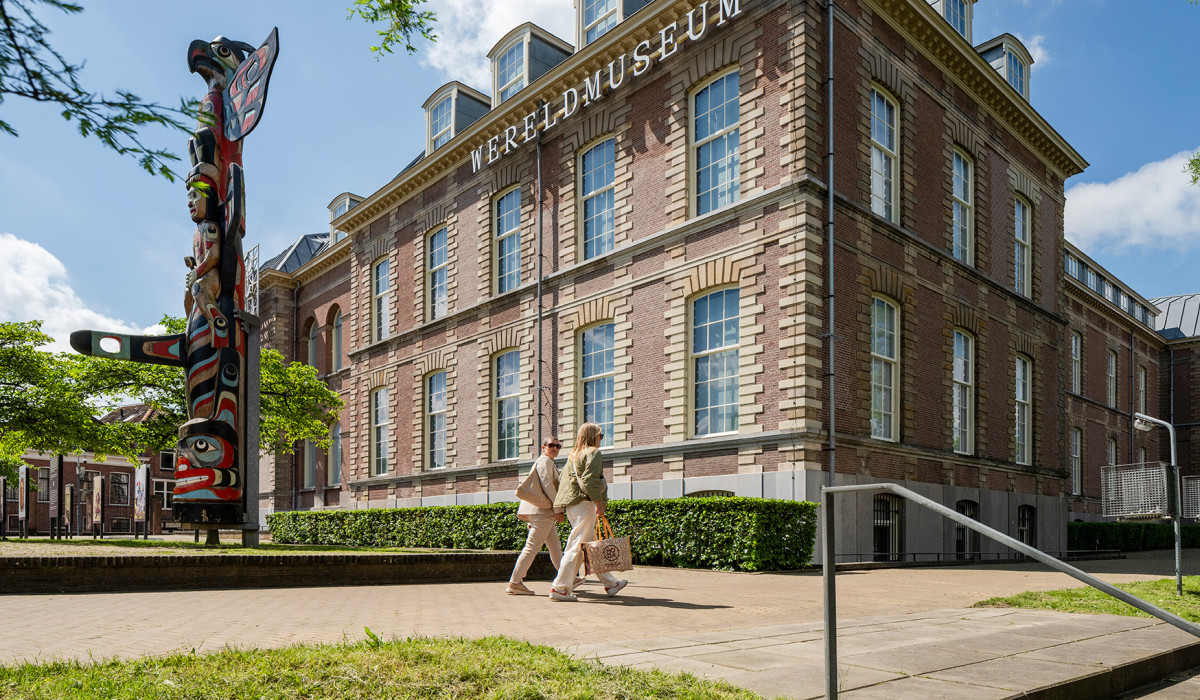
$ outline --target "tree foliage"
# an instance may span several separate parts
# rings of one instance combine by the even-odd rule
[[[417,50],[412,41],[417,34],[430,41],[436,41],[437,37],[432,33],[436,18],[433,12],[417,10],[426,0],[354,0],[354,4],[349,10],[349,16],[359,15],[365,21],[372,24],[386,23],[385,28],[377,30],[381,45],[369,47],[377,59],[386,54],[393,53],[396,46],[402,46],[410,54]]]
[[[144,451],[173,448],[178,427],[187,420],[183,369],[62,353],[50,353],[39,349],[53,340],[40,331],[41,322],[0,322],[0,472],[12,478],[25,450],[53,453],[68,453],[80,450],[121,455],[134,460]],[[341,398],[318,379],[314,368],[298,363],[288,364],[278,352],[265,348],[261,355],[260,450],[279,453],[289,451],[296,441],[311,439],[325,450],[330,446],[329,431],[343,405]],[[157,409],[151,418],[141,423],[100,423],[96,417],[128,403],[145,403]],[[164,317],[162,322],[169,333],[183,332],[183,319]]]

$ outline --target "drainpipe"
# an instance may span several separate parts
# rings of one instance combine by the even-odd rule
[[[537,193],[536,199],[538,236],[537,241],[538,250],[537,283],[536,291],[537,299],[537,392],[537,447],[534,454],[539,453],[543,438],[543,266],[544,262],[543,249],[543,206],[542,163],[541,152],[542,146],[541,131],[539,131],[536,146],[536,161],[537,175],[536,179]]]
[[[1134,413],[1138,411],[1137,399],[1136,372],[1136,349],[1135,345],[1136,339],[1135,332],[1135,328],[1131,326],[1130,333],[1130,367],[1129,371],[1130,375],[1130,416],[1132,417]],[[1129,463],[1133,463],[1136,456],[1136,451],[1134,446],[1135,434],[1134,422],[1132,419],[1129,426]]]
[[[826,103],[827,139],[827,216],[826,229],[827,267],[827,292],[826,296],[828,323],[825,336],[828,351],[825,378],[828,388],[828,486],[835,486],[836,453],[835,362],[835,342],[834,241],[834,53],[834,0],[827,0],[827,87]]]
[[[291,361],[297,360],[298,350],[298,294],[301,286],[301,282],[298,277],[293,292],[292,356]],[[291,460],[291,510],[297,510],[298,493],[297,486],[298,471],[297,458],[297,451],[293,445]]]

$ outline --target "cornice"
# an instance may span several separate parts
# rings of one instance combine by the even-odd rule
[[[1168,342],[1152,327],[1148,326],[1113,304],[1078,280],[1064,273],[1064,284],[1066,293],[1078,299],[1090,308],[1112,321],[1117,322],[1123,326],[1127,326],[1159,344],[1164,344]]]
[[[924,0],[860,0],[865,4],[888,16],[900,31],[910,38],[944,69],[953,79],[979,99],[1016,135],[1044,157],[1065,178],[1081,173],[1088,166],[1087,162],[995,69]]]
[[[324,273],[339,263],[348,259],[351,246],[351,241],[349,235],[303,265],[294,272],[293,276],[303,283],[309,283],[316,277]]]

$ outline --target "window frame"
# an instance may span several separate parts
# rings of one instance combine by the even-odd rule
[[[1027,504],[1018,506],[1017,511],[1017,539],[1023,543],[1031,547],[1037,548],[1037,508],[1032,505]]]
[[[343,315],[339,308],[335,314],[331,328],[331,340],[330,344],[331,352],[331,366],[332,372],[337,372],[343,369],[344,365],[343,356]]]
[[[1081,495],[1083,486],[1082,481],[1082,430],[1076,427],[1071,429],[1069,445],[1070,455],[1070,486],[1072,495]]]
[[[455,92],[452,90],[427,110],[427,135],[428,153],[432,153],[454,137]],[[435,132],[437,121],[436,112],[443,104],[447,104],[446,119],[446,126]],[[441,143],[437,141],[444,137]]]
[[[615,322],[611,320],[602,320],[583,328],[577,333],[578,339],[577,347],[579,352],[578,393],[583,421],[596,423],[603,428],[603,437],[600,447],[612,447],[614,443],[615,403],[615,378],[616,372],[615,349]],[[607,370],[587,375],[587,337],[589,333],[594,333],[604,328],[609,328],[608,339],[610,344],[602,352],[608,355]],[[608,398],[602,402],[593,403],[607,403],[609,420],[604,421],[589,412],[588,385],[593,382],[606,382],[608,386]]]
[[[449,265],[449,236],[448,227],[443,224],[435,228],[425,236],[425,245],[426,319],[430,322],[449,315],[448,283]],[[440,264],[436,263],[436,258],[434,252],[434,243],[440,233],[442,238],[441,253],[442,258]],[[441,293],[441,300],[442,304],[439,311],[437,300],[439,288]],[[436,281],[436,277],[441,272],[441,279],[440,286]]]
[[[870,91],[870,115],[869,119],[870,153],[869,169],[871,173],[869,195],[869,208],[875,214],[895,224],[899,223],[899,198],[898,178],[900,158],[899,129],[899,102],[887,91],[878,85],[872,85]],[[891,148],[876,139],[875,124],[877,120],[884,124],[884,128],[891,131]],[[885,178],[887,201],[880,199],[882,211],[876,208],[876,175]],[[891,109],[891,121],[878,118],[876,111],[877,98]],[[877,151],[888,160],[888,173],[875,168],[875,155]]]
[[[492,200],[491,207],[492,237],[492,270],[495,281],[493,287],[497,295],[504,294],[520,287],[522,283],[521,246],[521,227],[522,187],[518,184],[501,190]],[[516,240],[516,274],[516,282],[506,287],[505,276],[501,274],[502,261],[501,246],[503,242],[515,236]],[[500,210],[501,202],[514,194],[516,192],[516,223],[513,227],[502,232],[500,228]]]
[[[616,136],[610,134],[594,140],[580,149],[577,159],[577,189],[578,195],[577,206],[579,225],[579,260],[584,261],[603,256],[615,249],[615,226],[616,196],[615,180],[616,166]],[[589,201],[605,196],[609,196],[611,200],[608,215],[610,226],[607,232],[608,246],[605,250],[588,255],[588,229],[589,219],[585,213]],[[590,191],[585,189],[585,178],[587,174],[585,167],[585,161],[588,155],[609,143],[612,145],[612,178],[603,186]]]
[[[527,86],[529,44],[528,39],[531,33],[525,32],[515,38],[496,53],[493,70],[493,108],[517,94]],[[512,51],[520,46],[521,55],[519,59],[520,68],[518,72],[504,84],[500,83],[502,70],[501,61]],[[504,96],[504,91],[512,90],[509,95]]]
[[[491,443],[493,459],[497,462],[519,459],[520,455],[521,381],[521,349],[513,347],[502,350],[494,354],[491,359],[492,376],[491,381],[491,424],[493,429]],[[516,355],[516,367],[513,373],[515,377],[513,393],[501,395],[501,361],[511,355]],[[502,436],[503,432],[501,420],[513,420],[516,425],[516,434],[513,438],[512,455],[507,454],[507,447],[500,443],[505,440]],[[516,407],[514,416],[502,415],[502,403],[512,401]]]
[[[152,495],[158,495],[162,496],[162,504],[161,508],[164,510],[171,510],[173,502],[173,492],[175,480],[153,478],[152,481],[153,486]]]
[[[699,387],[697,367],[700,360],[722,354],[731,354],[736,367],[742,357],[740,352],[742,335],[741,322],[742,296],[740,287],[736,285],[724,285],[705,289],[687,299],[688,400],[688,433],[694,438],[736,434],[740,428],[740,370],[733,373],[733,403],[714,405],[707,404],[701,410],[697,397]],[[702,299],[710,299],[718,294],[722,295],[722,315],[719,322],[724,323],[729,320],[724,315],[724,295],[731,291],[737,294],[737,314],[735,318],[736,337],[732,344],[723,344],[719,347],[696,351],[696,307]],[[700,431],[700,411],[732,405],[734,427],[730,430],[716,430]],[[709,315],[703,325],[708,326],[715,323]],[[706,381],[711,382],[731,379],[723,374],[719,379]]]
[[[1083,360],[1082,345],[1083,345],[1082,334],[1076,331],[1071,331],[1070,349],[1071,355],[1070,359],[1071,363],[1070,387],[1072,392],[1078,395],[1082,394],[1082,364]]]
[[[974,266],[975,258],[975,229],[974,192],[975,185],[974,170],[974,161],[963,149],[955,147],[952,152],[951,179],[952,257],[969,266]],[[959,173],[959,163],[962,163],[962,178]],[[962,182],[962,191],[960,195],[959,186]],[[960,220],[960,212],[965,220]]]
[[[1006,81],[1020,94],[1028,100],[1028,85],[1026,77],[1028,71],[1028,67],[1022,59],[1010,48],[1006,46],[1004,50],[1005,72]],[[1013,69],[1015,65],[1017,75],[1014,80]]]
[[[953,452],[969,455],[974,453],[974,433],[975,413],[974,409],[975,381],[974,363],[975,359],[975,338],[972,334],[961,328],[954,328],[952,356],[953,356],[952,379],[953,388],[952,405],[953,410],[952,429],[955,444]],[[966,357],[960,360],[959,353],[959,338],[963,338],[963,345],[966,349]],[[964,396],[961,405],[963,412],[963,426],[959,426],[960,414],[960,391]],[[965,367],[965,378],[960,379],[959,372],[960,361]],[[963,433],[964,438],[960,443],[959,432]]]
[[[379,342],[388,339],[391,317],[389,301],[390,293],[390,258],[385,256],[373,262],[371,268],[371,342]]]
[[[740,66],[734,65],[721,70],[689,89],[688,104],[689,177],[692,195],[689,199],[689,208],[691,216],[701,216],[740,202],[741,163],[740,150],[742,144],[740,130],[742,113],[741,104]],[[700,121],[696,101],[702,93],[729,77],[737,83],[737,116],[732,125],[727,124],[700,139],[697,134]],[[733,179],[700,192],[700,155],[703,149],[730,135],[734,133],[735,147],[726,156],[725,161],[732,159]],[[729,200],[722,204],[711,204],[707,209],[701,210],[701,198],[711,192],[715,198],[724,191]],[[711,166],[714,172],[727,172],[727,168],[717,169],[715,162]]]
[[[307,439],[303,441],[304,458],[301,475],[301,490],[314,490],[316,485],[317,449],[317,444],[311,439]]]
[[[902,323],[900,304],[889,298],[875,293],[871,296],[870,323],[870,403],[869,408],[871,415],[869,426],[870,438],[891,442],[899,442],[899,413],[900,403],[899,399]],[[887,334],[888,330],[877,325],[876,311],[880,309],[879,303],[892,312],[892,339],[893,353],[891,357],[876,352],[877,348],[877,330]],[[876,400],[877,390],[887,389],[891,391],[890,403],[886,411],[888,416],[887,435],[877,431],[877,425],[883,425],[876,421]],[[876,362],[891,367],[891,378],[888,385],[876,382]]]
[[[339,420],[330,429],[331,446],[327,454],[326,475],[326,488],[341,487],[342,445],[342,428]]]
[[[372,389],[370,395],[369,415],[370,475],[374,477],[379,476],[386,476],[389,472],[387,443],[390,438],[390,388],[385,386]]]
[[[873,561],[899,561],[903,559],[904,551],[904,501],[894,493],[874,494],[872,501],[872,519]],[[882,528],[886,528],[887,548],[880,548]],[[886,519],[880,517],[881,511],[885,513]]]
[[[1110,408],[1117,408],[1119,397],[1119,358],[1116,352],[1112,350],[1107,350],[1106,361],[1106,405]]]
[[[1146,414],[1147,390],[1147,371],[1145,365],[1138,365],[1137,370],[1136,399],[1137,411],[1143,414]]]
[[[955,523],[955,552],[957,560],[977,560],[981,558],[981,536],[979,532],[971,529],[961,524]],[[979,502],[968,499],[959,499],[955,505],[955,509],[958,513],[978,522],[980,518],[980,512],[981,508]]]
[[[1116,438],[1110,437],[1106,441],[1106,456],[1108,465],[1118,465],[1119,444]]]
[[[50,471],[50,467],[36,467],[32,468],[37,472],[36,477],[29,480],[36,483],[37,487],[37,494],[35,500],[38,503],[48,503],[50,500],[50,490],[51,484]]]
[[[317,322],[314,318],[309,325],[307,337],[306,360],[306,364],[315,368],[317,364],[318,349],[317,342],[319,330]]]
[[[614,0],[614,8],[598,16],[590,23],[586,22],[588,0],[582,0],[578,16],[579,21],[578,30],[578,44],[581,48],[594,42],[617,26],[623,19],[622,15],[623,3],[619,0]],[[615,15],[614,21],[593,37],[588,38],[588,32],[601,25]],[[597,4],[608,0],[596,0]]]
[[[438,369],[426,374],[423,380],[424,434],[423,457],[422,462],[426,470],[445,469],[448,465],[446,443],[448,428],[448,405],[447,401],[448,381],[448,370]],[[441,410],[434,410],[434,379],[441,376]],[[441,436],[441,464],[435,463],[436,439],[439,432]],[[434,429],[434,421],[440,419],[440,429]]]
[[[1014,398],[1015,402],[1014,425],[1014,462],[1027,467],[1033,463],[1033,402],[1032,387],[1034,379],[1033,359],[1021,354],[1016,354],[1014,365]]]
[[[1028,298],[1032,298],[1033,294],[1032,265],[1032,205],[1023,197],[1017,195],[1014,199],[1014,291]],[[1021,213],[1023,208],[1025,213],[1023,219]]]

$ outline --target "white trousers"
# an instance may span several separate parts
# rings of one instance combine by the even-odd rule
[[[579,569],[583,562],[581,551],[581,544],[595,540],[596,517],[595,502],[584,501],[566,508],[565,514],[572,526],[562,561],[552,585],[554,589],[560,592],[570,592]],[[610,573],[601,573],[596,576],[607,589],[617,584],[618,579]]]
[[[535,515],[529,515],[528,524],[529,528],[526,542],[518,557],[515,567],[510,578],[510,583],[522,583],[537,554],[541,551],[543,543],[548,550],[551,560],[556,568],[560,568],[563,553],[555,525],[555,519],[553,515]]]

